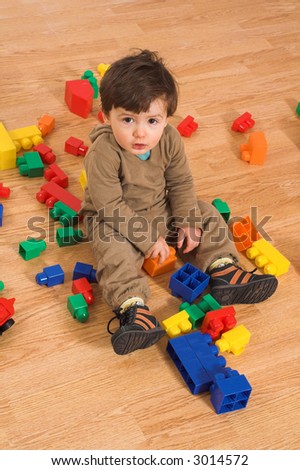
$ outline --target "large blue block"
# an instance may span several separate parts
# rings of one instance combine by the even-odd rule
[[[186,263],[184,266],[173,274],[170,279],[169,287],[173,295],[177,297],[181,297],[187,302],[191,303],[205,290],[208,285],[210,278],[210,276],[196,268],[196,267],[189,263]]]
[[[96,275],[96,270],[92,268],[94,267],[92,265],[80,262],[77,262],[75,266],[73,271],[73,275],[72,279],[75,280],[84,277],[91,283],[95,283],[97,282]]]
[[[43,269],[43,272],[37,274],[36,277],[36,282],[40,285],[47,285],[48,287],[52,287],[52,286],[64,283],[64,272],[59,264],[57,264]]]
[[[215,409],[217,414],[221,414],[245,408],[247,405],[252,389],[248,381],[244,375],[240,375],[237,371],[233,370],[227,373],[227,377],[221,374],[215,376],[214,383],[210,386],[211,397],[211,401]]]

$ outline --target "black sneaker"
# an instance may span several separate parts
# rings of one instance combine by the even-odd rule
[[[252,273],[256,270],[255,268],[252,272],[248,272],[237,266],[231,263],[223,266],[212,269],[209,273],[211,277],[210,284],[211,294],[221,305],[246,304],[253,304],[264,301],[274,293],[279,282],[275,276],[266,274],[258,275]]]
[[[146,306],[142,306],[135,304],[126,309],[124,312],[120,313],[120,309],[114,311],[115,315],[109,322],[107,326],[107,330],[112,336],[112,344],[115,354],[124,355],[134,351],[137,349],[144,349],[156,343],[161,337],[165,335],[165,330],[160,325],[156,318],[150,314],[149,308]],[[110,330],[110,323],[116,318],[118,318],[120,322],[120,327],[114,334]]]

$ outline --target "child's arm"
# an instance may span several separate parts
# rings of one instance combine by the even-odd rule
[[[189,165],[182,140],[177,130],[170,126],[168,137],[168,142],[167,153],[169,156],[169,161],[165,171],[166,187],[168,191],[168,197],[175,222],[174,226],[181,227],[189,227],[202,230],[202,216],[197,202],[197,198],[192,174],[190,170]]]

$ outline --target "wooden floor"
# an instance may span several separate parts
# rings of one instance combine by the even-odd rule
[[[91,114],[86,120],[72,114],[64,103],[65,80],[79,79],[84,70],[91,69],[99,79],[97,64],[113,62],[135,47],[158,50],[179,81],[181,91],[179,108],[170,122],[176,125],[189,113],[199,122],[199,131],[184,140],[199,197],[208,201],[218,197],[228,202],[232,216],[245,216],[252,210],[258,210],[258,221],[270,217],[265,227],[274,244],[292,263],[289,272],[279,278],[279,289],[272,298],[261,304],[236,307],[238,324],[244,324],[252,333],[250,344],[241,356],[224,353],[228,366],[246,375],[254,391],[245,410],[219,415],[214,412],[208,394],[192,396],[166,352],[167,337],[152,348],[121,357],[114,354],[106,327],[112,311],[104,304],[99,287],[95,287],[96,302],[90,309],[90,320],[83,325],[72,318],[66,307],[67,298],[71,293],[71,277],[76,260],[94,264],[89,243],[60,249],[54,239],[54,224],[48,220],[46,208],[36,200],[35,194],[45,181],[42,177],[30,179],[20,175],[17,169],[0,171],[0,181],[11,188],[11,198],[2,201],[4,208],[3,225],[0,230],[2,297],[15,298],[15,325],[0,338],[1,393],[0,398],[0,447],[7,449],[298,449],[300,444],[299,303],[299,230],[300,120],[295,111],[300,95],[300,5],[298,0],[216,0],[212,2],[201,0],[72,0],[25,0],[0,0],[0,119],[9,130],[33,124],[45,113],[56,116],[56,129],[44,140],[57,155],[57,163],[69,174],[69,190],[81,199],[83,193],[79,181],[83,158],[64,153],[64,143],[70,135],[80,138],[89,146],[88,134],[96,123],[99,104],[96,100]],[[252,166],[240,159],[239,145],[247,141],[249,135],[235,133],[230,130],[234,118],[248,110],[256,121],[254,130],[265,131],[269,149],[264,166]],[[168,287],[168,274],[150,280],[152,295],[149,305],[161,321],[177,312],[180,301],[171,296]],[[25,262],[18,253],[19,242],[36,235],[38,230],[46,236],[47,250],[38,258]],[[45,267],[59,262],[67,275],[64,285],[49,288],[35,284],[35,275]],[[241,258],[245,268],[253,267],[243,254]]]

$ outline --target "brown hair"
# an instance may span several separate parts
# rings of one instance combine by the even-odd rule
[[[152,102],[156,99],[160,98],[166,101],[167,111],[167,116],[173,115],[177,107],[178,95],[178,86],[174,78],[164,64],[162,59],[154,52],[147,50],[141,50],[139,53],[127,56],[116,61],[109,67],[100,83],[100,95],[103,112],[108,115],[112,108],[120,107],[137,114],[141,112],[147,112]]]

